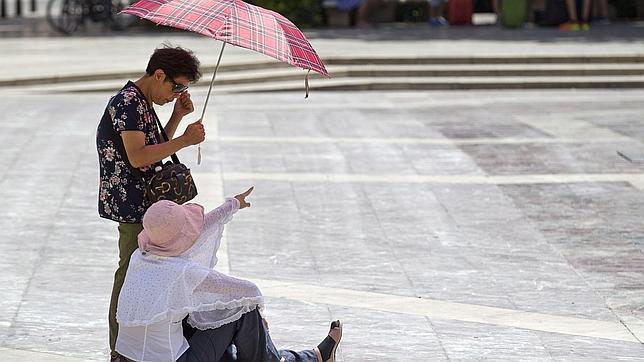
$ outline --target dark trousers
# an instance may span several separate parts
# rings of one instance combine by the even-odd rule
[[[312,350],[308,350],[297,352],[289,350],[277,350],[273,343],[258,311],[254,310],[245,314],[238,320],[214,329],[201,330],[192,328],[184,320],[184,334],[188,340],[190,347],[176,362],[202,362],[231,361],[254,362],[279,362],[283,357],[286,362],[317,362],[316,353]],[[233,343],[235,348],[230,348]]]

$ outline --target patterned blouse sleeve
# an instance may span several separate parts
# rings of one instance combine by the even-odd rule
[[[225,202],[221,205],[215,209],[207,213],[204,217],[204,221],[205,227],[209,227],[216,224],[225,224],[232,220],[233,215],[239,210],[240,205],[239,201],[235,198],[226,198]]]
[[[128,131],[140,131],[145,132],[143,117],[144,117],[145,109],[141,101],[134,92],[123,92],[118,95],[110,108],[110,114],[114,128],[117,132]]]

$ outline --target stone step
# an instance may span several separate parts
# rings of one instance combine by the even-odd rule
[[[310,83],[310,91],[348,91],[371,90],[454,90],[477,89],[557,89],[580,88],[644,88],[644,74],[635,76],[573,76],[563,77],[559,76],[501,77],[352,77],[325,79],[313,79]],[[122,87],[124,81],[105,81],[70,83],[17,87],[10,89],[17,92],[41,93],[62,92],[114,92]],[[304,91],[304,81],[301,75],[298,80],[243,83],[232,84],[216,83],[213,91],[220,93],[286,91]],[[206,92],[208,88],[207,83],[201,82],[190,89],[194,93]]]
[[[377,64],[383,65],[392,64],[568,64],[591,63],[644,63],[644,54],[620,55],[608,55],[604,56],[596,55],[569,55],[571,56],[558,55],[546,56],[525,54],[527,55],[515,56],[500,55],[498,56],[468,56],[446,57],[441,56],[435,57],[367,57],[335,57],[324,60],[325,64],[330,65],[344,65]]]
[[[441,77],[437,78],[417,77],[376,78],[371,77],[338,78],[312,81],[310,85],[311,91],[353,91],[376,90],[449,90],[484,89],[557,89],[580,88],[644,88],[644,76],[638,76],[581,76],[557,77],[549,76],[523,77]],[[279,91],[304,91],[304,81],[286,81],[257,84],[219,85],[217,91],[221,92],[256,92]]]
[[[528,65],[524,64],[446,65],[374,65],[352,66],[332,66],[328,68],[332,76],[331,80],[341,80],[359,78],[361,84],[367,79],[378,84],[391,84],[404,82],[403,78],[446,78],[441,81],[437,80],[415,81],[416,83],[439,84],[450,83],[452,79],[472,78],[465,83],[471,84],[476,83],[478,78],[501,78],[522,79],[536,78],[528,83],[537,84],[543,83],[538,77],[600,77],[609,76],[613,77],[644,76],[644,64],[598,64],[542,64]],[[217,87],[226,86],[291,82],[302,83],[306,73],[301,70],[289,67],[290,68],[267,69],[244,71],[229,71],[218,74],[216,81]],[[34,88],[67,89],[76,91],[80,89],[103,89],[110,90],[119,88],[123,82],[123,78],[116,80],[90,80],[73,82],[65,82],[50,84],[32,84]],[[213,74],[205,73],[200,82],[192,87],[208,86]],[[320,85],[329,84],[329,79],[324,79],[320,76],[312,73],[311,80]],[[501,84],[508,84],[512,82],[502,81]],[[28,84],[14,84],[14,87]],[[485,83],[490,83],[485,79],[480,79]],[[395,78],[399,80],[386,80]],[[447,86],[441,85],[441,89]],[[54,86],[59,83],[60,87]]]
[[[335,77],[345,77],[406,76],[410,77],[423,76],[439,77],[464,75],[469,76],[497,76],[558,75],[567,76],[590,75],[640,75],[644,66],[644,55],[624,55],[622,56],[555,56],[549,57],[535,56],[459,57],[408,58],[385,58],[381,57],[357,58],[334,57],[325,60],[329,71]],[[238,74],[247,73],[248,75],[238,75],[238,83],[245,83],[254,77],[259,82],[267,81],[266,73],[272,73],[271,81],[288,80],[287,71],[294,69],[286,64],[270,60],[241,63],[225,64],[220,67],[220,74],[233,73]],[[0,80],[0,87],[56,83],[93,81],[134,78],[140,76],[140,71],[88,74],[64,74],[53,77],[20,78]],[[202,66],[202,72],[206,74],[214,72],[214,66]],[[277,72],[284,69],[284,73]]]
[[[524,64],[484,65],[372,65],[350,66],[328,66],[332,79],[343,78],[354,78],[431,77],[522,77],[545,76],[633,76],[644,75],[644,64],[542,64],[528,65]],[[305,74],[301,71],[294,69],[276,69],[272,70],[262,70],[219,73],[216,82],[220,85],[275,82],[303,80]],[[208,85],[213,74],[205,74],[199,84]],[[321,79],[322,77],[316,74],[312,74],[310,79]]]

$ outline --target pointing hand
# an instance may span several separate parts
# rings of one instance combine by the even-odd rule
[[[247,208],[245,207],[249,207],[252,205],[250,203],[246,202],[245,198],[253,191],[254,187],[252,187],[245,191],[245,192],[235,196],[235,197],[240,203],[240,209]]]

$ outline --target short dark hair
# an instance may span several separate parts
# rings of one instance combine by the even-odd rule
[[[172,79],[181,76],[185,76],[192,82],[196,82],[201,76],[199,69],[200,63],[192,51],[176,46],[172,46],[168,44],[164,44],[156,49],[151,56],[146,69],[147,75],[152,75],[157,69],[161,69],[166,75]]]

